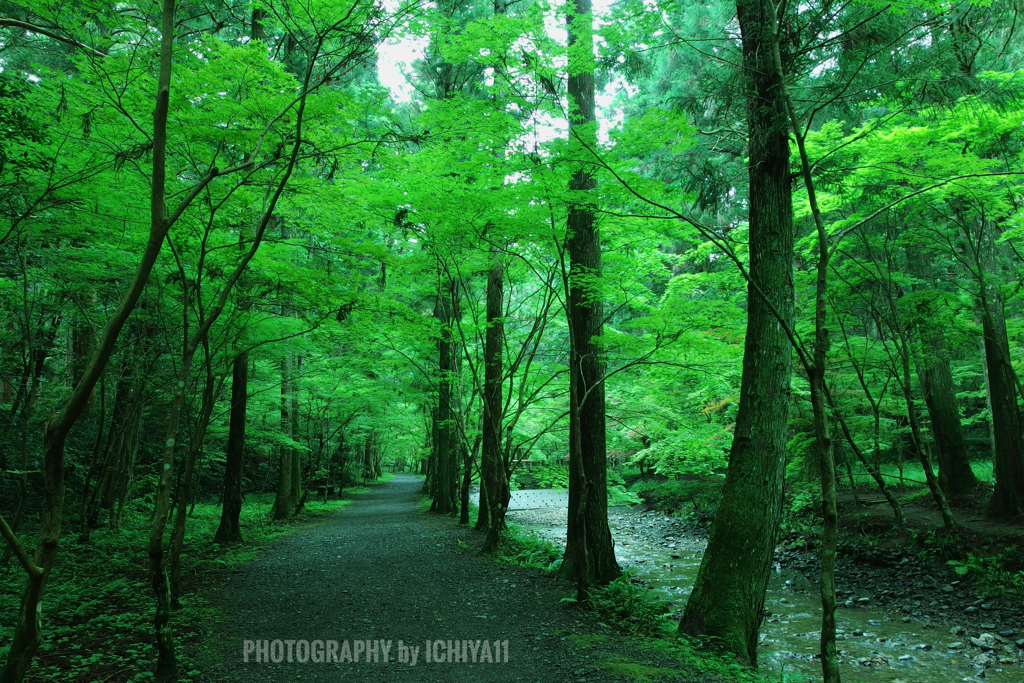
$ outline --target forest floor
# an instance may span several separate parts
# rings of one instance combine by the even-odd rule
[[[926,624],[950,629],[953,635],[987,631],[1008,634],[1004,637],[1024,644],[1024,566],[1024,525],[1020,520],[1002,521],[986,516],[979,500],[951,507],[959,528],[954,537],[944,533],[941,514],[930,498],[912,494],[902,502],[907,527],[897,530],[889,505],[855,506],[851,493],[841,495],[839,512],[843,535],[840,545],[839,587],[844,597],[871,596],[876,603],[892,605],[906,618],[924,619]],[[813,577],[820,570],[816,553],[807,553],[798,539],[791,539],[776,557]]]
[[[688,660],[664,640],[628,638],[567,603],[571,586],[540,570],[499,563],[477,552],[483,537],[451,519],[425,514],[420,507],[422,479],[409,475],[402,475],[360,496],[345,511],[304,527],[277,542],[261,557],[243,566],[222,586],[207,596],[216,616],[200,628],[206,635],[189,655],[196,669],[191,680],[210,682],[234,681],[294,683],[319,680],[453,682],[677,681],[682,682],[734,680],[735,675],[717,659]],[[447,641],[502,641],[500,661],[431,662],[447,650]],[[257,663],[255,650],[246,659],[245,641],[295,641],[294,661]],[[301,662],[300,641],[337,641],[340,663]],[[366,641],[377,641],[378,661],[366,661]],[[428,658],[427,642],[445,642]],[[418,649],[415,665],[411,660],[412,647]],[[484,643],[475,658],[484,660]],[[346,648],[350,649],[353,661],[345,661]]]

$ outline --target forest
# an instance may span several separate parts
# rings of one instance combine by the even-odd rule
[[[333,523],[341,530],[388,491],[417,490],[423,515],[461,553],[467,577],[499,560],[548,569],[593,629],[627,625],[628,637],[658,643],[676,669],[611,664],[578,680],[974,680],[1019,681],[1024,658],[1024,448],[1024,9],[1019,0],[741,0],[703,4],[663,0],[251,0],[127,2],[0,1],[0,682],[256,680],[247,673],[208,674],[196,650],[216,641],[205,596],[276,548]],[[944,663],[849,653],[856,609],[884,604],[947,634]],[[810,595],[805,667],[792,673],[766,653],[768,624],[787,624],[773,587],[782,566],[805,568],[786,588]],[[683,526],[651,553],[694,569],[677,604],[656,601],[629,532],[655,516]],[[516,492],[566,489],[559,539],[539,534]],[[916,566],[908,591],[850,584],[859,562],[886,567],[887,582]],[[504,638],[509,672],[515,668],[518,632],[467,632],[459,638]],[[678,554],[682,536],[702,539],[693,556]],[[447,680],[520,680],[480,674],[457,673]],[[546,670],[536,680],[571,680]]]

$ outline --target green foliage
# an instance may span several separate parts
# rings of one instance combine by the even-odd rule
[[[665,633],[671,626],[668,620],[668,608],[664,602],[651,597],[650,592],[641,585],[636,584],[627,572],[605,586],[592,588],[589,595],[589,604],[603,623],[607,623],[631,635],[645,635],[650,636]]]
[[[725,476],[715,475],[707,478],[673,479],[666,481],[639,480],[630,487],[631,491],[657,509],[669,512],[698,523],[707,524],[714,518],[714,513],[721,498],[721,491]]]
[[[536,466],[531,473],[533,477],[537,482],[538,488],[545,489],[566,489],[569,485],[569,474],[567,465],[560,462],[549,462]]]
[[[542,569],[546,571],[554,571],[560,568],[564,552],[562,548],[539,536],[534,532],[527,532],[515,525],[509,525],[507,531],[502,533],[496,558],[501,562],[521,566]]]
[[[1008,546],[1002,552],[980,551],[967,553],[963,559],[946,561],[958,577],[968,577],[974,580],[988,592],[997,595],[1009,592],[1024,596],[1024,573],[1016,546]]]
[[[795,483],[790,486],[786,494],[780,530],[784,534],[791,534],[806,537],[819,537],[821,524],[820,515],[821,504],[820,481],[809,483]]]
[[[608,504],[611,506],[629,506],[636,505],[642,502],[641,498],[634,492],[628,489],[620,471],[610,469],[607,474]]]

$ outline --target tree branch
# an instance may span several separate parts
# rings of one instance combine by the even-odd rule
[[[51,30],[30,23],[7,17],[0,17],[0,27],[7,27],[18,28],[45,36],[58,41],[75,47],[94,57],[105,58],[107,55],[92,48],[69,37],[63,36]]]

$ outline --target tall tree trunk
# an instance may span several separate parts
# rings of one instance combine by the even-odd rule
[[[458,436],[455,427],[455,390],[456,384],[455,369],[458,350],[453,337],[452,326],[455,315],[455,284],[450,278],[446,278],[440,288],[435,314],[441,325],[441,333],[438,341],[439,361],[438,399],[437,413],[436,470],[433,481],[435,506],[433,510],[440,514],[453,514],[456,510]]]
[[[792,348],[786,329],[792,327],[794,317],[792,189],[789,163],[788,118],[773,53],[775,15],[772,4],[763,0],[737,0],[737,12],[742,36],[744,76],[746,81],[748,139],[750,280],[748,287],[748,311],[739,404],[723,495],[696,580],[678,631],[693,636],[714,636],[743,662],[756,665],[759,626],[763,618],[765,592],[780,519],[791,376]]]
[[[28,478],[29,464],[29,434],[40,376],[45,355],[41,357],[34,345],[36,340],[33,327],[30,302],[26,247],[21,250],[21,262],[23,294],[22,301],[22,310],[25,329],[25,343],[27,363],[25,370],[26,382],[23,386],[25,391],[24,401],[21,413],[21,433],[20,444],[21,458],[20,491],[11,526],[13,533],[18,531],[29,492]],[[0,568],[4,568],[14,551],[14,545],[6,544],[0,562]],[[99,429],[102,430],[102,416]],[[7,469],[5,465],[0,471]],[[6,451],[3,459],[6,461]]]
[[[938,484],[945,494],[952,498],[966,496],[976,490],[979,482],[970,465],[960,417],[950,364],[949,352],[942,329],[922,318],[918,326],[925,343],[923,365],[923,372],[919,373],[932,431],[935,438],[939,465]]]
[[[1013,518],[1024,514],[1024,441],[1022,437],[1022,421],[1017,399],[1018,378],[1010,362],[1009,346],[1005,320],[1005,312],[995,245],[996,226],[985,220],[979,228],[981,234],[979,238],[981,256],[978,260],[979,294],[988,385],[989,404],[992,424],[995,485],[988,509],[995,516]]]
[[[206,368],[207,370],[200,412],[190,442],[176,503],[176,514],[171,536],[169,563],[169,579],[172,607],[179,608],[180,584],[180,556],[183,545],[187,519],[188,505],[192,495],[193,482],[195,478],[195,464],[199,454],[202,450],[211,415],[220,389],[213,374],[208,343],[204,340]]]
[[[603,334],[604,313],[600,280],[602,274],[600,235],[591,193],[597,187],[588,158],[596,142],[592,9],[591,0],[573,0],[567,11],[568,56],[569,145],[579,164],[568,187],[575,196],[568,210],[566,244],[569,261],[567,315],[570,328],[570,432],[569,511],[565,557],[562,568],[563,576],[578,579],[581,597],[585,597],[586,586],[607,584],[621,574],[614,552],[614,545],[607,519],[606,427],[605,423],[604,352],[596,338]]]
[[[220,289],[214,307],[206,314],[200,309],[199,323],[191,338],[186,340],[175,394],[172,402],[157,489],[154,520],[149,539],[150,568],[152,584],[157,600],[155,623],[158,655],[155,676],[156,683],[175,680],[177,676],[177,663],[170,623],[171,595],[166,566],[163,539],[168,514],[170,487],[173,471],[176,435],[192,361],[200,344],[205,343],[209,330],[223,311],[231,292],[259,248],[278,201],[295,167],[302,138],[302,124],[306,99],[304,94],[299,100],[296,113],[295,138],[286,167],[277,180],[276,185],[257,226],[250,247],[238,262]],[[312,59],[303,82],[304,89],[309,85]],[[187,288],[188,279],[182,271],[182,281]]]
[[[806,351],[799,350],[810,380],[813,419],[822,495],[822,538],[820,580],[819,584],[822,606],[822,624],[820,632],[820,652],[824,683],[837,683],[841,680],[836,642],[836,615],[835,567],[838,533],[835,458],[827,411],[828,392],[826,383],[827,357],[829,342],[827,323],[827,301],[830,248],[828,234],[817,200],[812,167],[806,147],[803,127],[786,84],[778,30],[778,19],[773,16],[771,26],[773,35],[772,48],[779,87],[784,99],[793,136],[797,143],[802,174],[816,231],[818,253],[815,273],[814,346],[809,365]],[[852,471],[850,478],[853,487]]]
[[[503,421],[502,381],[503,373],[502,342],[504,334],[503,327],[503,301],[504,267],[498,251],[492,249],[486,294],[486,316],[487,324],[484,347],[484,381],[482,405],[481,512],[481,520],[486,516],[486,526],[487,534],[484,546],[484,551],[491,551],[498,546],[501,531],[505,524],[505,515],[510,499],[509,484],[504,471],[502,447]]]
[[[897,352],[900,356],[902,377],[898,380],[904,395],[911,432],[911,438],[924,472],[927,485],[941,513],[946,531],[953,533],[957,526],[945,496],[940,487],[924,445],[918,412],[913,399],[910,358],[911,351],[908,339],[891,293],[887,291],[887,296],[893,319],[893,328],[897,338]]]
[[[280,463],[278,484],[273,511],[273,518],[277,520],[289,518],[293,509],[293,500],[292,487],[293,477],[292,464],[293,450],[290,446],[282,444],[280,448]],[[292,365],[292,357],[290,353],[286,352],[281,361],[281,375],[282,379],[280,405],[281,428],[285,435],[290,437],[292,422],[289,415],[291,387]]]
[[[296,355],[290,384],[289,407],[289,435],[294,441],[299,441],[299,404],[298,397],[299,393],[302,362],[302,355]],[[301,450],[293,447],[291,454],[291,479],[290,504],[296,515],[299,511],[304,497],[302,489],[302,463]]]
[[[939,312],[934,296],[920,299],[916,309],[915,327],[922,341],[923,353],[918,369],[918,375],[925,401],[933,435],[935,439],[939,467],[938,484],[945,495],[952,498],[966,496],[977,489],[979,481],[971,468],[962,429],[950,363],[950,354],[940,322],[936,317]],[[926,260],[907,254],[908,270],[928,285],[934,286],[932,279],[933,266],[930,259]]]
[[[488,535],[490,526],[490,511],[491,507],[488,501],[488,489],[482,461],[481,462],[481,472],[478,514],[474,530],[485,534],[485,549],[489,549],[487,546],[486,536]]]
[[[213,541],[220,543],[234,543],[242,540],[239,524],[239,519],[242,505],[241,490],[244,453],[247,401],[248,353],[243,351],[233,361],[231,405],[228,441],[226,454],[223,501],[221,520]]]
[[[465,439],[460,439],[460,450],[462,457],[463,470],[461,480],[460,493],[460,517],[459,524],[468,525],[470,520],[469,512],[470,494],[470,489],[473,470],[473,458],[476,448],[471,449],[466,446]]]

